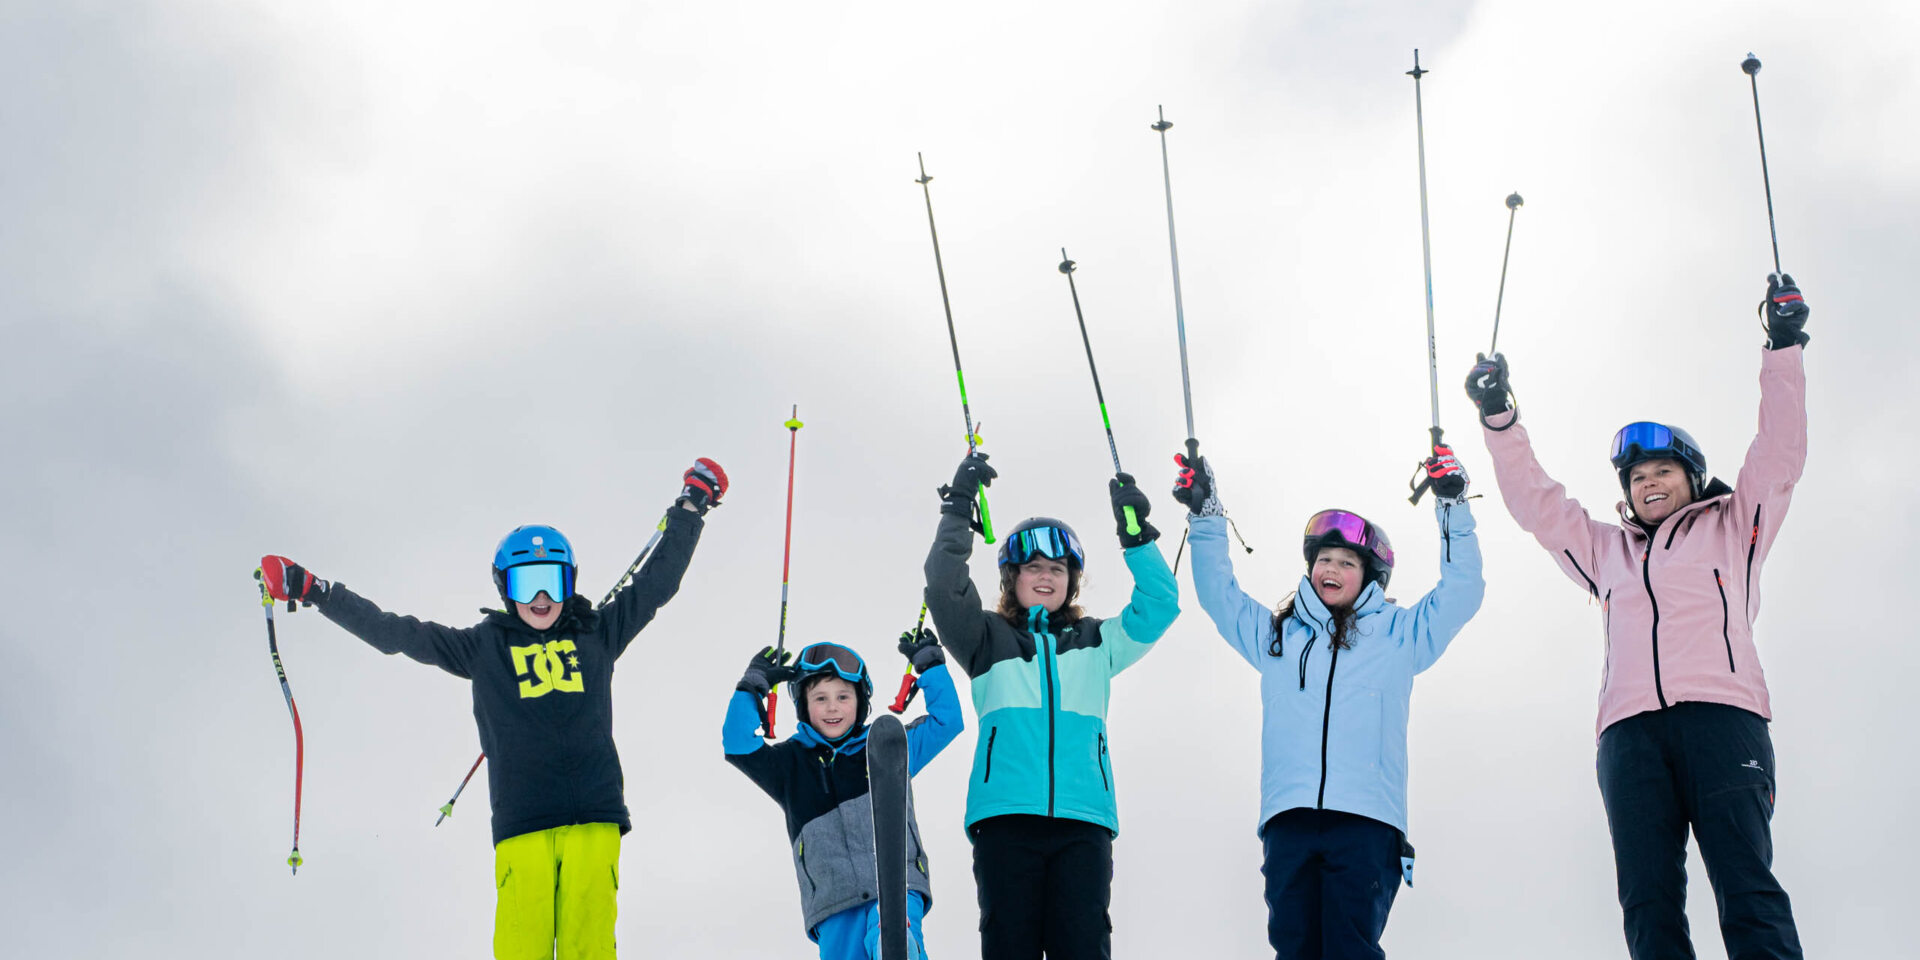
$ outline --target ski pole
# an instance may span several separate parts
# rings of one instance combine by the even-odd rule
[[[909,706],[918,689],[917,679],[911,661],[909,661],[897,694],[889,709],[896,714],[902,714]],[[923,601],[913,634],[916,639],[924,624],[926,613],[926,606]]]
[[[449,801],[440,808],[440,816],[435,823],[435,828],[452,814],[454,805],[468,783],[486,756],[483,751],[474,762]]]
[[[625,588],[638,573],[663,535],[670,514],[664,513],[651,536],[635,559],[604,597],[596,609],[605,607]],[[450,814],[453,804],[486,756],[483,749],[450,801],[440,808],[442,816],[436,822],[435,827]]]
[[[257,568],[253,575],[258,582],[265,615],[270,652],[281,689],[292,719],[296,745],[296,768],[292,849],[287,861],[294,875],[303,862],[298,845],[300,824],[304,761],[304,742],[301,722],[277,645],[273,598],[267,592],[263,571]],[[288,610],[293,611],[296,602],[288,600]]]
[[[1195,433],[1179,267],[1166,133],[1174,124],[1164,119],[1164,106],[1159,106],[1159,121],[1150,126],[1159,133],[1162,156],[1173,286],[1187,432],[1186,444],[1189,462],[1197,457],[1198,442]]]
[[[1524,202],[1522,197],[1516,192],[1506,197],[1505,204],[1510,211],[1509,223],[1503,257],[1499,288],[1497,296],[1492,338],[1487,355],[1491,357],[1495,354],[1500,317],[1504,294],[1504,286],[1510,254],[1514,217],[1518,209]]]
[[[1777,232],[1770,188],[1770,176],[1768,170],[1757,88],[1757,74],[1761,68],[1761,62],[1750,52],[1741,64],[1742,71],[1749,76],[1752,92],[1763,177],[1763,185],[1765,189],[1771,242],[1776,274],[1782,273],[1778,249]]]
[[[797,445],[797,432],[804,424],[797,419],[797,403],[792,408],[790,419],[783,424],[790,432],[790,456],[786,508],[786,529],[783,550],[783,563],[780,616],[775,660],[777,664],[784,651],[784,638],[787,622],[793,494]],[[775,736],[777,697],[777,685],[770,684],[766,704],[766,721],[762,737],[770,739]]]
[[[1123,472],[1095,364],[1073,275],[1076,266],[1075,262],[1068,258],[1065,250],[1061,247],[1062,259],[1058,269],[1067,279],[1089,366],[1114,469],[1116,475]],[[1137,536],[1141,530],[1133,506],[1126,506],[1124,510],[1127,533]]]
[[[933,178],[925,172],[923,155],[917,153],[921,175],[915,182],[922,186],[928,215],[930,232],[955,368],[965,422],[969,457],[973,454],[981,441],[976,426],[971,416],[950,302],[931,201],[929,184]],[[983,486],[977,493],[981,517],[981,530],[984,542],[991,545],[995,542],[985,490]]]
[[[1428,358],[1429,362],[1431,415],[1430,440],[1433,447],[1441,446],[1443,432],[1439,421],[1435,336],[1425,160],[1424,155],[1424,126],[1420,79],[1428,71],[1419,67],[1417,48],[1414,52],[1414,68],[1406,73],[1414,79],[1416,95],[1416,113],[1423,264],[1425,279],[1425,299]],[[1412,491],[1409,502],[1415,504],[1432,484],[1424,469],[1418,469],[1419,481],[1417,485],[1410,480],[1409,486]]]

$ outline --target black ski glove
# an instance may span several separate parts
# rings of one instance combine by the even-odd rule
[[[769,645],[753,656],[735,689],[747,692],[763,700],[776,684],[792,680],[798,672],[786,663],[793,657],[792,651],[777,651]]]
[[[938,492],[944,502],[942,512],[952,512],[972,519],[975,499],[981,487],[990,486],[993,479],[997,477],[997,471],[987,463],[988,455],[977,450],[965,457],[957,469],[951,484],[940,487]]]
[[[1489,417],[1512,409],[1511,386],[1508,377],[1508,366],[1503,354],[1495,353],[1491,359],[1483,354],[1477,354],[1477,360],[1465,382],[1466,393],[1475,404],[1483,421]]]
[[[1450,448],[1444,445],[1435,445],[1432,449],[1432,455],[1424,463],[1431,489],[1438,499],[1457,501],[1464,499],[1469,482],[1469,478]]]
[[[922,674],[934,667],[945,663],[944,652],[932,628],[922,627],[917,631],[903,631],[896,649],[907,658],[916,672]]]
[[[1146,520],[1151,508],[1149,499],[1140,488],[1132,475],[1122,472],[1109,481],[1109,492],[1118,535],[1123,549],[1140,546],[1155,541],[1160,533]],[[1129,533],[1127,511],[1131,507],[1139,533]]]
[[[1193,516],[1221,516],[1225,513],[1217,494],[1217,486],[1208,461],[1204,456],[1196,456],[1190,462],[1184,454],[1176,453],[1173,460],[1182,468],[1177,478],[1172,494],[1175,499],[1185,505]]]
[[[727,475],[717,462],[707,458],[699,458],[683,475],[683,488],[676,502],[683,502],[692,507],[694,511],[704,516],[709,509],[721,505],[721,499],[729,488]]]
[[[1785,274],[1769,274],[1767,299],[1759,306],[1768,336],[1768,350],[1778,350],[1797,345],[1804,346],[1811,338],[1802,330],[1810,311],[1792,277]]]

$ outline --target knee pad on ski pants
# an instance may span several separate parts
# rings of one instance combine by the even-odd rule
[[[615,929],[620,830],[616,823],[595,823],[558,827],[509,838],[496,845],[495,875],[497,896],[494,954],[497,960],[533,960],[557,957],[561,960],[612,960],[615,956]]]

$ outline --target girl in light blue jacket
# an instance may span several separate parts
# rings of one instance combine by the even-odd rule
[[[1243,592],[1232,572],[1224,519],[1210,470],[1202,457],[1184,465],[1174,496],[1188,505],[1193,582],[1201,604],[1227,642],[1260,672],[1263,709],[1261,826],[1270,942],[1279,958],[1385,957],[1378,943],[1401,878],[1411,885],[1412,847],[1406,840],[1407,727],[1413,677],[1434,663],[1479,607],[1485,589],[1474,523],[1464,498],[1467,479],[1449,450],[1437,446],[1427,466],[1435,490],[1442,563],[1441,583],[1410,607],[1401,607],[1384,596],[1395,556],[1381,528],[1346,510],[1324,510],[1309,519],[1302,545],[1308,573],[1276,610]]]

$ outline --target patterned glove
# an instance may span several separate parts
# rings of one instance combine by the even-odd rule
[[[1193,516],[1221,516],[1225,513],[1217,494],[1217,485],[1209,464],[1205,456],[1196,456],[1190,462],[1184,454],[1176,453],[1174,457],[1176,464],[1182,468],[1176,480],[1172,496],[1185,505]]]
[[[1437,445],[1432,448],[1432,455],[1423,464],[1435,495],[1442,500],[1458,501],[1464,499],[1469,482],[1468,476],[1450,448],[1444,445]]]

